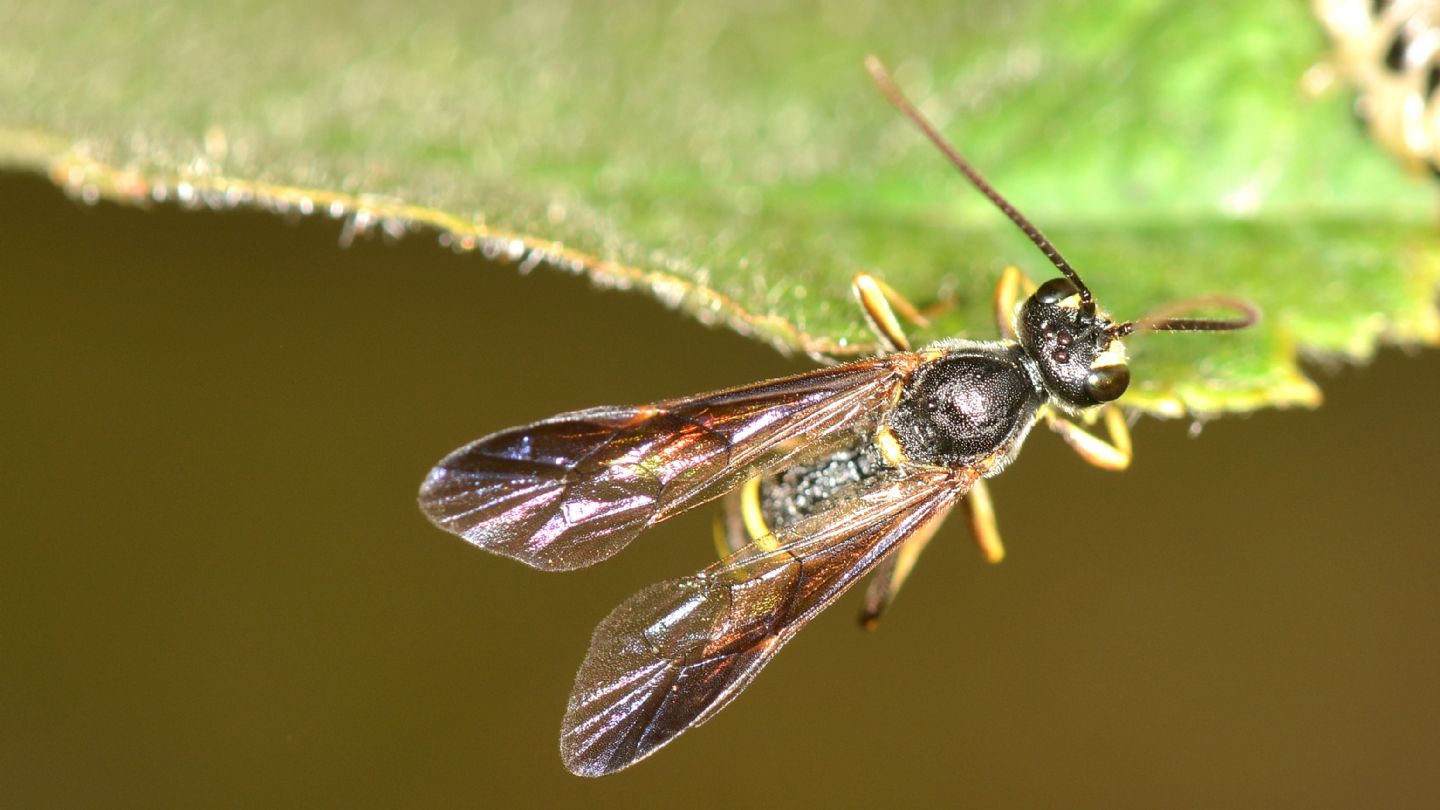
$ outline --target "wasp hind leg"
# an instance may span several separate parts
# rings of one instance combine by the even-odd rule
[[[761,478],[757,476],[751,478],[724,496],[714,524],[714,544],[719,558],[724,559],[739,552],[751,543],[760,543],[763,547],[767,540],[773,544],[774,536],[764,518],[760,501]]]
[[[921,555],[945,518],[945,513],[940,513],[903,544],[877,567],[868,584],[859,618],[860,625],[868,630],[876,629],[880,619],[897,596]],[[999,563],[1005,554],[999,532],[991,499],[984,481],[976,482],[961,504],[971,531],[988,562]]]
[[[896,596],[913,569],[920,556],[934,536],[949,510],[945,509],[938,514],[906,540],[876,567],[867,586],[859,619],[860,626],[867,630],[873,630],[878,626],[879,620]]]

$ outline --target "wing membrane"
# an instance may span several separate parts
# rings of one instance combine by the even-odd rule
[[[929,469],[880,481],[859,496],[781,530],[765,548],[755,543],[693,576],[650,586],[615,609],[597,628],[576,679],[562,727],[561,752],[567,768],[578,775],[601,776],[641,760],[685,730],[706,720],[737,695],[795,632],[908,537],[960,497],[973,481],[973,473]]]
[[[605,407],[576,412],[485,437],[450,454],[431,471],[420,489],[419,506],[435,524],[483,548],[549,571],[587,566],[611,556],[647,526],[719,494],[753,474],[778,467],[818,439],[866,426],[918,362],[915,355],[899,354],[699,396],[634,407]]]

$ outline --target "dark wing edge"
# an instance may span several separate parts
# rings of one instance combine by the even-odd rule
[[[928,468],[879,483],[857,497],[779,531],[765,549],[756,543],[695,575],[653,585],[620,604],[595,630],[589,651],[578,672],[562,725],[560,749],[565,767],[578,776],[602,776],[624,768],[648,756],[687,729],[704,722],[734,699],[795,633],[901,543],[964,495],[973,481],[973,473]]]
[[[635,407],[605,407],[575,412],[487,436],[453,452],[432,469],[419,490],[419,506],[434,524],[476,545],[543,570],[570,570],[611,557],[646,527],[718,495],[747,477],[779,467],[815,441],[867,426],[918,362],[915,355],[894,355],[694,397]]]

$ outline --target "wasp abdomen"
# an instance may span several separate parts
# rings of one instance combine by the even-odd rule
[[[867,485],[888,468],[873,445],[862,448],[842,450],[811,463],[793,467],[761,481],[758,505],[768,527],[773,530],[792,524],[819,511],[835,498],[843,497]]]
[[[997,346],[961,350],[926,364],[915,372],[889,417],[888,426],[898,440],[908,462],[951,467],[985,466],[998,460],[1006,462],[1031,425],[1044,396],[1025,366],[1026,359],[1017,347]]]

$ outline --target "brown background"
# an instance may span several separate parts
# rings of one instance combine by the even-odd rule
[[[698,392],[804,368],[736,335],[700,327],[639,296],[594,292],[583,281],[544,271],[529,276],[440,249],[429,236],[338,247],[335,221],[78,205],[35,177],[0,176],[0,412],[0,801],[9,806],[494,806],[524,802],[587,807],[913,804],[947,801],[982,807],[1435,807],[1440,800],[1440,534],[1436,529],[1440,356],[1386,352],[1369,368],[1316,369],[1330,398],[1324,409],[1219,421],[1191,441],[1183,423],[1142,422],[1135,468],[1125,475],[1094,471],[1042,431],[994,487],[1011,559],[988,569],[958,525],[946,529],[877,635],[853,628],[854,596],[817,622],[727,712],[636,768],[598,783],[567,776],[556,756],[557,723],[592,626],[629,593],[709,561],[709,509],[682,516],[597,569],[548,576],[475,550],[426,524],[413,499],[427,467],[455,446],[487,432],[578,407]]]

